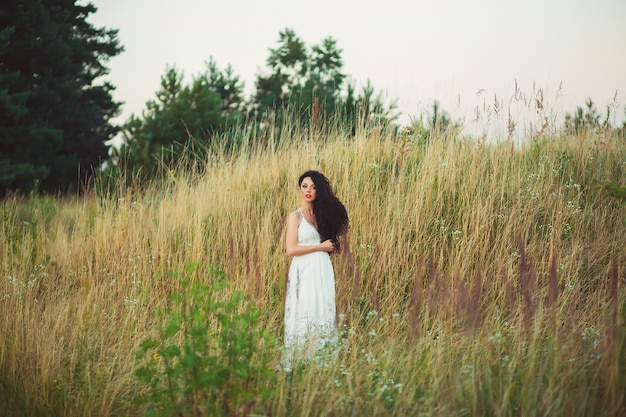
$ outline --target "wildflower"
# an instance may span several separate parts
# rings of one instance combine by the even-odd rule
[[[139,303],[139,300],[135,298],[131,298],[125,297],[124,300],[124,305],[128,308],[132,308]]]
[[[569,223],[565,223],[564,226],[564,232],[567,234],[571,233],[571,225]]]
[[[577,183],[575,183],[571,177],[570,177],[565,185],[566,188],[574,188],[580,191],[581,187],[581,185]]]
[[[499,332],[498,331],[495,335],[491,335],[487,338],[492,342],[502,337],[502,334]]]
[[[529,187],[527,187],[526,190],[527,193],[530,194],[531,199],[537,199],[539,198],[539,194],[538,192],[534,190]]]
[[[572,201],[568,201],[567,203],[567,207],[574,213],[578,213],[582,211],[581,207],[577,203]]]
[[[374,316],[377,316],[378,314],[379,313],[375,310],[373,310],[369,311],[366,315],[366,318],[369,319]]]

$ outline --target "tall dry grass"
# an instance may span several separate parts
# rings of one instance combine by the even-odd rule
[[[509,143],[489,145],[435,135],[427,145],[409,136],[375,131],[359,131],[354,138],[336,130],[326,136],[287,125],[281,141],[256,148],[251,137],[244,137],[242,151],[234,156],[218,152],[200,169],[171,170],[158,185],[139,188],[119,186],[115,191],[78,198],[16,197],[2,201],[0,239],[0,406],[10,415],[112,416],[141,414],[131,401],[141,389],[133,375],[137,344],[152,329],[155,312],[179,286],[167,271],[182,271],[186,262],[197,261],[224,269],[234,290],[243,289],[266,314],[262,322],[280,338],[286,273],[289,261],[283,250],[285,216],[298,205],[296,180],[302,171],[312,168],[325,172],[350,213],[351,225],[343,253],[332,255],[337,275],[338,311],[344,344],[332,361],[299,369],[292,375],[277,374],[275,397],[256,411],[270,415],[505,415],[525,416],[618,415],[625,412],[624,311],[625,205],[603,192],[603,181],[626,182],[626,143],[610,134],[544,138],[513,150]],[[200,272],[194,279],[209,279]]]

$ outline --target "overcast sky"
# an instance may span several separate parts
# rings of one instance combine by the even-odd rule
[[[455,118],[469,125],[479,112],[479,121],[485,122],[496,100],[501,102],[500,118],[511,109],[513,119],[522,117],[540,88],[552,118],[558,120],[591,98],[604,115],[607,105],[616,106],[614,123],[622,123],[626,101],[626,0],[413,0],[360,1],[322,0],[301,2],[292,0],[243,1],[157,0],[91,0],[99,10],[88,19],[98,27],[117,28],[125,52],[109,61],[110,75],[106,78],[118,87],[113,98],[123,102],[122,114],[115,120],[122,122],[144,110],[146,101],[153,99],[167,66],[171,64],[184,72],[186,81],[205,70],[205,64],[211,56],[223,70],[229,63],[245,83],[247,93],[253,92],[255,76],[264,70],[269,50],[277,45],[279,32],[289,26],[310,47],[328,36],[333,37],[343,51],[344,71],[357,86],[369,81],[390,100],[397,99],[402,123],[418,115],[436,100]],[[521,95],[522,100],[513,100],[516,82]]]

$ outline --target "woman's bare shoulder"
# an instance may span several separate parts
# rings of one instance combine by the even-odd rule
[[[301,220],[302,216],[302,215],[299,209],[298,209],[289,213],[288,218],[288,222],[294,224],[299,224]]]

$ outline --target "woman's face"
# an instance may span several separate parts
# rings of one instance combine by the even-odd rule
[[[301,198],[306,202],[311,202],[315,201],[316,197],[316,187],[314,183],[310,177],[305,177],[302,181],[300,185],[300,190]]]

